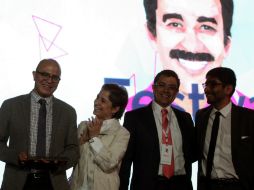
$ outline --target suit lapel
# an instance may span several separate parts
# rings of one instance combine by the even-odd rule
[[[52,127],[51,140],[49,154],[51,157],[52,155],[51,153],[55,151],[53,150],[52,150],[54,142],[55,142],[55,140],[58,128],[59,125],[58,125],[60,117],[61,110],[57,100],[53,97],[52,100]]]
[[[24,138],[24,143],[25,143],[27,148],[27,152],[29,152],[30,146],[30,123],[31,107],[31,94],[27,94],[29,95],[24,96],[24,101],[22,101],[21,106],[22,114],[21,112],[22,116],[22,121],[24,121],[24,128],[25,126],[23,133],[25,137]]]
[[[152,138],[151,137],[151,142],[152,140],[155,147],[154,152],[155,150],[155,155],[160,155],[160,146],[159,141],[157,128],[154,116],[152,107],[152,103],[151,103],[146,107],[144,108],[145,110],[143,117],[146,128],[148,131],[148,132]]]
[[[241,125],[241,121],[239,120],[240,116],[239,118],[239,112],[237,108],[238,107],[233,104],[232,103],[231,116],[231,145],[232,157],[234,157],[234,154],[236,151],[238,143],[237,141],[239,141],[236,139],[241,139],[237,137],[241,135],[241,133],[240,129],[242,128],[238,127]],[[231,160],[235,160],[234,158]]]
[[[200,130],[200,149],[201,151],[199,152],[203,152],[204,147],[204,143],[206,135],[207,127],[210,114],[212,110],[212,107],[211,106],[209,107],[205,110],[204,111],[203,116],[200,117],[202,118],[198,121],[198,123],[199,121],[198,126]]]
[[[176,116],[178,125],[182,134],[183,134],[184,127],[185,123],[183,122],[184,120],[182,118],[183,115],[180,113],[182,112],[180,112],[176,109],[173,107],[171,107],[173,112],[174,112],[175,116]],[[184,137],[183,140],[185,139]]]

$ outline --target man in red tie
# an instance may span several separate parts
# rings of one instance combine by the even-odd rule
[[[193,121],[190,114],[179,110],[175,108],[171,104],[174,100],[178,92],[180,84],[180,81],[177,74],[171,70],[164,70],[156,75],[152,88],[154,96],[154,100],[147,106],[125,113],[124,123],[123,125],[130,131],[130,141],[120,169],[120,190],[127,190],[129,185],[131,166],[133,163],[133,171],[130,188],[132,190],[191,190],[193,189],[191,181],[191,164],[195,161],[196,157]]]

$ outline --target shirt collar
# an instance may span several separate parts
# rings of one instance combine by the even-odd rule
[[[37,102],[41,99],[45,99],[46,100],[46,104],[50,104],[50,103],[52,100],[53,96],[52,96],[45,98],[42,97],[38,95],[38,94],[34,89],[31,93],[32,98],[34,98],[35,102]]]
[[[106,131],[108,129],[112,126],[112,121],[113,123],[115,119],[113,118],[111,119],[107,119],[103,121],[102,125],[101,132]]]
[[[213,107],[212,114],[215,114],[216,111],[219,111],[223,117],[227,117],[227,116],[230,112],[232,107],[232,103],[230,101],[227,105],[220,110],[218,110],[214,108]]]
[[[118,120],[114,118],[112,118],[110,119],[104,120],[102,124],[102,126],[100,132],[100,133],[104,132],[112,127],[114,122]]]
[[[172,110],[171,106],[163,107],[160,106],[159,104],[154,101],[152,103],[152,107],[155,112],[157,113],[161,113],[161,110],[163,109],[167,109],[168,111],[169,114],[170,112],[171,114]]]

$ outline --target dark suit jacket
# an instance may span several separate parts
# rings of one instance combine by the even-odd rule
[[[22,190],[24,184],[29,170],[26,170],[19,165],[18,160],[18,154],[22,151],[29,152],[29,141],[30,119],[31,99],[31,95],[27,94],[4,101],[0,110],[0,160],[6,163],[3,178],[2,189],[7,190]],[[63,190],[68,189],[68,185],[65,170],[73,166],[77,162],[79,155],[77,135],[76,114],[75,110],[69,105],[58,99],[53,98],[53,113],[52,130],[51,143],[49,153],[50,157],[61,156],[68,158],[67,165],[60,168],[56,171],[50,174],[52,183],[55,190]],[[9,145],[6,144],[9,139]]]
[[[254,190],[254,111],[249,109],[237,106],[232,103],[231,118],[231,143],[232,159],[234,168],[240,180],[247,190]],[[196,114],[195,125],[196,125],[198,145],[199,173],[199,178],[201,175],[201,160],[203,156],[203,151],[206,132],[209,116],[212,110],[212,106],[199,110]]]
[[[152,108],[151,102],[148,106],[131,111],[126,113],[123,125],[129,130],[130,134],[130,138],[127,150],[121,165],[120,174],[120,190],[128,190],[131,164],[133,163],[133,174],[131,182],[131,190],[154,190],[156,181],[157,179],[160,161],[160,148],[157,130]],[[177,118],[180,129],[182,134],[183,140],[183,150],[185,161],[185,166],[186,172],[188,177],[191,178],[191,165],[195,158],[193,150],[193,145],[195,140],[193,135],[194,131],[192,119],[190,114],[178,110],[174,108],[172,108]]]

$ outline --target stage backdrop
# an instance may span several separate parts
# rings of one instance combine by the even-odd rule
[[[101,86],[107,82],[116,82],[123,85],[127,88],[131,98],[127,109],[130,110],[147,104],[151,99],[149,91],[149,87],[154,77],[162,68],[157,62],[157,58],[152,44],[147,34],[145,14],[142,0],[34,0],[26,0],[22,1],[12,0],[0,0],[0,77],[0,104],[7,98],[31,92],[34,83],[32,73],[39,61],[44,58],[54,58],[62,65],[62,78],[55,96],[67,102],[76,108],[78,116],[78,123],[92,116],[93,102]],[[253,108],[254,87],[253,44],[254,23],[253,14],[254,1],[250,0],[235,1],[234,16],[232,31],[232,46],[228,56],[222,65],[232,68],[236,72],[238,80],[238,89],[241,94],[234,99],[237,104]],[[4,168],[4,163],[0,161],[0,184]],[[190,113],[194,115],[198,105]],[[195,182],[196,173],[192,178]],[[244,101],[247,96],[248,102]]]

